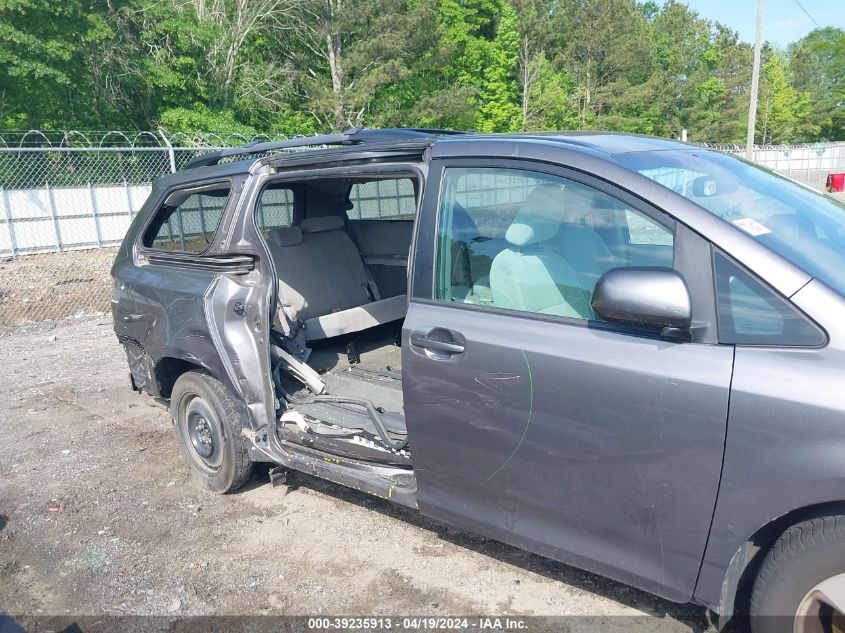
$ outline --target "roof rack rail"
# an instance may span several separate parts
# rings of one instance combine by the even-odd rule
[[[207,153],[193,159],[182,169],[190,169],[200,167],[217,165],[224,158],[231,156],[246,156],[294,148],[328,145],[353,145],[379,141],[388,141],[428,137],[436,135],[452,135],[463,134],[467,132],[424,128],[365,129],[359,127],[350,129],[340,133],[305,137],[299,137],[282,141],[259,142],[243,146],[228,148]]]

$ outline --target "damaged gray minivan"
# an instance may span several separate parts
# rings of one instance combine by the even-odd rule
[[[355,131],[213,152],[158,180],[120,248],[112,271],[114,327],[128,357],[132,387],[169,404],[180,449],[192,472],[213,491],[231,492],[247,481],[253,462],[271,462],[274,476],[294,469],[410,506],[430,517],[622,581],[674,601],[704,604],[726,622],[735,614],[750,614],[754,631],[844,631],[845,622],[845,204],[743,160],[673,141],[610,133],[483,135],[406,129]]]

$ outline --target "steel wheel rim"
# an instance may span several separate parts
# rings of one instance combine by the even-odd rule
[[[801,600],[796,611],[794,627],[794,633],[845,633],[845,572],[826,579],[814,586]]]
[[[180,429],[188,449],[195,464],[202,470],[210,474],[217,472],[222,465],[224,456],[222,427],[211,406],[202,398],[195,394],[190,394],[185,397],[181,411]]]

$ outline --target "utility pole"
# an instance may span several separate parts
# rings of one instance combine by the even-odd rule
[[[764,15],[764,0],[758,0],[755,43],[753,63],[752,80],[747,134],[746,151],[746,157],[749,161],[753,159],[753,151],[756,123],[757,105],[759,89],[762,43],[762,35]]]

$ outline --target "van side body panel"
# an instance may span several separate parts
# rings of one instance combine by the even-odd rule
[[[737,346],[722,480],[711,533],[694,598],[718,611],[731,607],[733,600],[722,591],[726,575],[733,557],[755,532],[778,517],[801,508],[845,500],[845,345],[845,326],[840,316],[845,310],[845,300],[815,279],[793,296],[792,301],[812,317],[828,332],[829,344],[817,349],[751,347]]]

